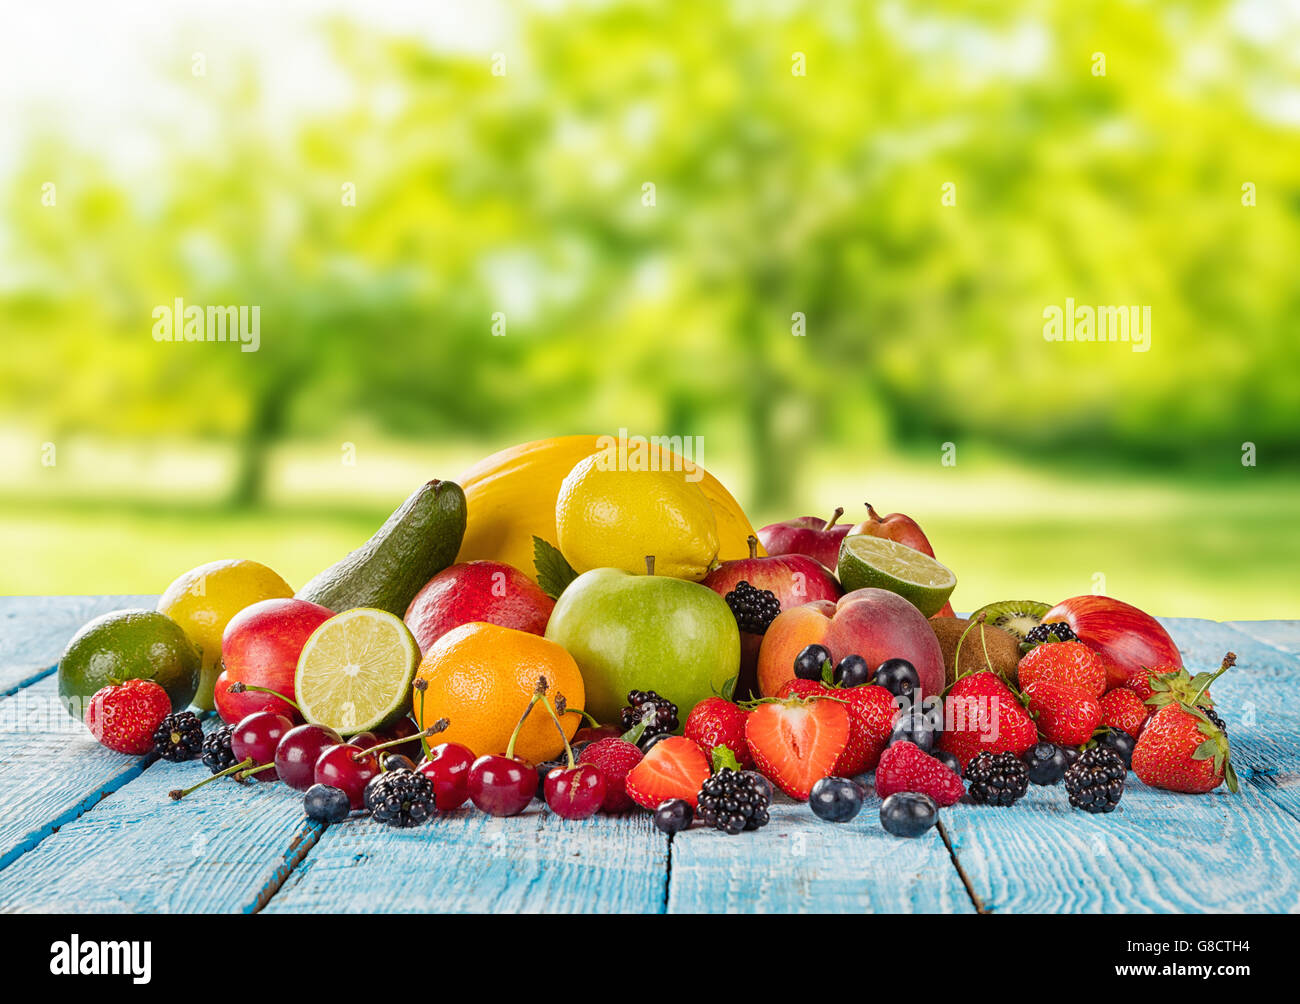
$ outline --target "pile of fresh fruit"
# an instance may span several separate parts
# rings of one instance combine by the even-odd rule
[[[487,458],[456,483],[432,480],[415,491],[369,541],[295,592],[274,571],[250,560],[212,562],[184,574],[165,591],[155,611],[123,611],[92,620],[70,642],[59,667],[60,696],[104,746],[123,753],[204,762],[212,776],[171,796],[179,800],[211,781],[281,782],[302,794],[306,815],[327,824],[361,812],[386,825],[411,828],[468,803],[494,816],[516,816],[536,800],[564,820],[644,809],[666,834],[698,823],[732,835],[765,827],[777,790],[828,822],[847,823],[860,814],[871,773],[884,830],[918,837],[957,801],[1009,807],[1035,785],[1062,785],[1069,805],[1088,812],[1112,812],[1121,802],[1130,768],[1147,785],[1186,793],[1236,787],[1225,726],[1209,688],[1236,660],[1230,652],[1216,672],[1189,674],[1173,641],[1153,617],[1104,596],[993,603],[959,619],[948,601],[957,581],[914,520],[897,513],[850,525],[807,517],[753,531],[736,501],[705,471],[653,443],[639,455],[605,437],[575,436],[526,444]]]

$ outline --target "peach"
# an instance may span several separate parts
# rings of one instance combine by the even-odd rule
[[[758,684],[762,696],[775,696],[781,685],[793,677],[793,659],[804,646],[816,643],[827,647],[834,662],[850,654],[860,654],[873,668],[889,658],[904,658],[916,667],[924,694],[939,695],[946,684],[941,648],[926,618],[910,602],[887,590],[866,587],[847,594],[836,602],[820,601],[785,610],[773,621],[763,639],[758,659]]]

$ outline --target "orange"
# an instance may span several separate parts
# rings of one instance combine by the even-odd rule
[[[423,730],[441,718],[449,719],[450,726],[430,742],[458,742],[479,755],[504,753],[514,729],[535,691],[538,677],[546,677],[548,698],[562,694],[569,709],[584,708],[585,688],[576,661],[561,645],[528,632],[481,622],[464,624],[440,637],[425,654],[416,674],[413,701],[417,721]],[[545,706],[539,702],[528,715],[513,752],[535,764],[558,757],[564,749],[559,731]],[[566,738],[571,738],[582,721],[576,710],[568,710],[561,718]],[[422,694],[418,686],[421,679],[428,685]]]

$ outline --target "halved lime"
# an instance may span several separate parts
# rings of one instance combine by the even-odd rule
[[[401,619],[383,610],[361,607],[342,612],[321,624],[309,638],[300,653],[295,679],[295,697],[307,722],[326,725],[346,735],[382,727],[408,712],[414,674],[420,661],[419,646]]]
[[[894,541],[865,534],[846,536],[841,545],[838,562],[838,577],[846,592],[861,588],[874,587],[889,590],[907,599],[927,617],[937,613],[946,603],[956,584],[956,577],[950,569],[921,552]]]

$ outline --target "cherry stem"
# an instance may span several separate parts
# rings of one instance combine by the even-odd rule
[[[413,685],[419,693],[419,705],[418,720],[422,723],[425,719],[425,697],[427,690],[427,681],[422,677],[416,679]],[[425,735],[421,734],[419,738],[424,758],[427,759],[431,756],[431,749],[428,739]]]
[[[835,509],[830,519],[825,525],[824,530],[829,530],[834,527],[840,518],[844,513],[844,508],[841,506]]]
[[[352,760],[359,762],[367,756],[383,750],[409,743],[418,738],[424,740],[443,731],[449,727],[449,719],[441,718],[431,726],[415,735],[395,739],[369,747],[352,754]]]
[[[255,762],[251,757],[246,759],[206,778],[187,789],[174,789],[169,792],[169,797],[173,800],[179,800],[201,787],[211,782],[234,773],[250,766]]]
[[[523,726],[526,720],[536,704],[544,697],[548,686],[545,676],[539,676],[535,690],[530,700],[513,731],[504,755],[508,759],[513,759],[515,746]]]
[[[568,768],[573,769],[577,766],[569,740],[564,731],[559,715],[549,699],[543,694],[541,701],[549,713],[563,741],[566,754]],[[557,693],[556,702],[563,706],[563,696]]]
[[[267,693],[276,697],[288,704],[301,714],[301,709],[296,701],[273,689],[254,685],[250,685],[237,681],[229,685],[228,690],[229,693],[242,693],[247,691]]]
[[[237,779],[242,780],[247,778],[252,775],[268,769],[274,768],[274,762],[255,766],[241,772],[237,775]]]

